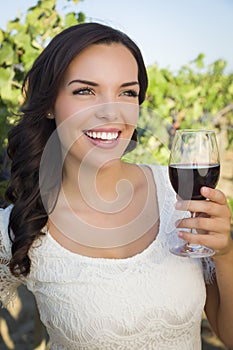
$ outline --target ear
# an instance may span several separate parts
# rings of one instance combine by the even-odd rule
[[[54,119],[55,117],[53,113],[51,112],[47,112],[46,115],[47,118],[50,119]]]

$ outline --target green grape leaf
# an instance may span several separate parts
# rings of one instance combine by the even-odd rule
[[[15,53],[13,49],[11,44],[7,42],[4,42],[0,50],[0,65],[3,65],[5,63],[7,65],[11,65],[14,61],[15,57]]]
[[[0,67],[0,88],[3,89],[7,88],[7,86],[11,85],[11,82],[14,76],[14,73],[12,69],[10,68],[4,68]]]

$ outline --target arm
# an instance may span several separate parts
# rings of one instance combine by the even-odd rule
[[[194,212],[199,213],[198,217],[185,219],[179,222],[177,227],[181,228],[196,228],[199,234],[195,235],[188,232],[180,231],[179,236],[191,243],[195,243],[205,245],[213,248],[216,252],[213,259],[215,265],[216,277],[212,284],[207,284],[207,297],[205,309],[209,321],[213,329],[219,338],[231,349],[233,349],[233,241],[231,237],[230,228],[231,213],[224,195],[221,191],[204,187],[201,190],[203,196],[209,199],[205,201],[185,201],[179,200],[176,205],[177,210],[188,210]]]
[[[232,252],[227,255],[217,256],[214,258],[216,270],[216,279],[213,284],[207,285],[207,299],[205,308],[206,314],[211,325],[216,334],[225,344],[229,349],[233,349],[233,254]]]

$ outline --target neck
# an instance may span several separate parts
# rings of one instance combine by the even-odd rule
[[[64,163],[63,182],[62,188],[65,196],[73,208],[74,207],[85,204],[86,204],[92,207],[101,208],[108,208],[121,198],[121,202],[127,196],[131,196],[132,190],[132,186],[129,186],[129,181],[121,181],[127,179],[126,170],[127,164],[119,160],[110,161],[103,166],[99,167],[92,164],[86,164],[83,161],[80,165],[69,164],[69,160]]]

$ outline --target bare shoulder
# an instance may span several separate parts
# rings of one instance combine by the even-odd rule
[[[156,187],[155,185],[153,173],[150,167],[146,165],[141,165],[129,163],[125,163],[126,174],[128,174],[128,179],[132,181],[132,184],[136,185],[136,189],[138,188],[143,189],[141,188],[147,189],[152,187]]]

